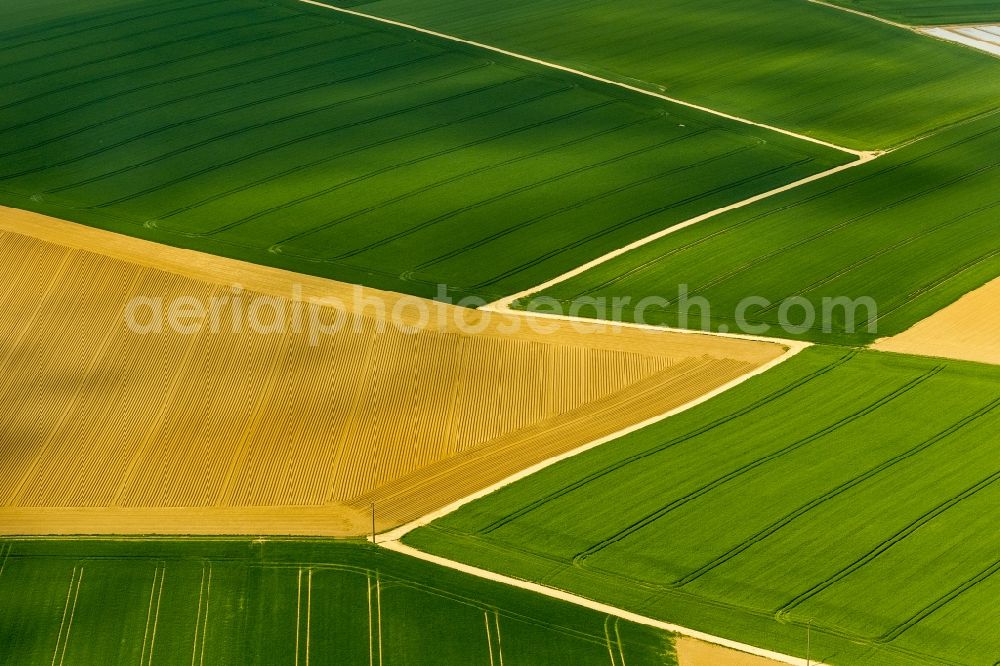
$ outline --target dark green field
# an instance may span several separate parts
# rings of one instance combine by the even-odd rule
[[[634,307],[645,296],[659,296],[670,302],[654,303],[639,314],[646,323],[680,326],[677,285],[688,284],[689,295],[707,298],[712,310],[708,328],[737,331],[737,306],[747,297],[765,298],[770,305],[756,304],[744,311],[751,328],[742,331],[844,344],[864,344],[902,331],[1000,274],[1000,174],[1000,116],[995,115],[951,129],[851,170],[690,227],[599,266],[543,293],[568,304],[583,297],[632,297],[632,304],[621,313],[625,319],[637,319]],[[818,315],[809,328],[798,332],[779,327],[779,303],[790,298],[805,298]],[[824,332],[823,298],[870,297],[878,304],[875,316],[866,308],[858,308],[853,334],[842,309],[836,308]],[[704,328],[700,309],[691,308],[686,326]],[[806,324],[801,308],[789,312],[788,320],[795,325]]]
[[[0,664],[15,666],[138,664],[218,665],[295,664],[479,665],[532,663],[607,666],[610,650],[612,663],[676,666],[671,636],[665,633],[504,586],[477,579],[362,544],[324,541],[174,540],[71,540],[0,540]]]
[[[993,0],[830,0],[835,4],[870,13],[911,25],[929,25],[1000,22],[1000,4]]]
[[[0,60],[4,100],[0,100],[0,202],[155,240],[333,278],[427,296],[445,282],[459,295],[476,294],[491,299],[524,289],[661,228],[854,159],[847,154],[531,64],[289,0],[149,3],[122,0],[121,7],[66,23],[7,29]]]
[[[410,534],[405,541],[421,549],[517,577],[531,579],[696,629],[804,657],[806,623],[812,622],[812,657],[832,664],[954,664],[992,666],[1000,655],[1000,560],[996,529],[1000,508],[1000,367],[817,347],[693,410],[541,471]]]
[[[625,4],[608,0],[489,0],[441,0],[417,2],[410,0],[382,0],[360,5],[358,9],[604,75],[652,86],[678,98],[860,149],[885,148],[994,106],[1000,95],[1000,61],[993,57],[805,0],[632,0]]]

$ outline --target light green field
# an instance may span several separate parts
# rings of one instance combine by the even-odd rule
[[[421,665],[560,664],[606,666],[612,653],[612,663],[676,666],[671,635],[363,545],[325,541],[173,540],[75,540],[0,540],[0,664],[30,665],[197,664],[248,666],[252,664]]]
[[[641,82],[662,89],[674,97],[829,140],[840,145],[866,149],[884,148],[995,106],[1000,94],[1000,61],[988,55],[941,42],[850,13],[801,0],[715,0],[706,3],[687,0],[633,0],[625,4],[608,0],[538,0],[529,4],[519,0],[436,0],[432,1],[382,0],[361,5],[358,9],[604,75]]]
[[[638,238],[691,217],[852,160],[851,155],[532,64],[288,0],[153,3],[121,0],[120,6],[52,26],[7,27],[7,41],[0,51],[0,202],[159,241],[337,279],[432,297],[443,282],[458,296],[474,294],[490,300],[524,289]]]
[[[542,292],[567,304],[593,297],[629,297],[633,300],[622,312],[622,318],[658,324],[737,331],[855,345],[900,332],[1000,274],[1000,191],[997,186],[1000,163],[1000,114],[948,130],[854,169],[693,226],[617,258]],[[808,300],[817,316],[810,326],[799,331],[780,327],[780,303],[793,298]],[[824,331],[823,300],[873,298],[878,310],[858,307],[853,328],[842,308],[834,308]],[[702,321],[702,309],[691,306],[686,324],[681,319],[677,285],[687,285],[689,296],[707,298],[712,320]],[[769,304],[753,304],[744,311],[747,327],[737,322],[739,304],[747,297],[765,298]],[[797,326],[808,324],[801,308],[790,309],[786,320]],[[637,312],[636,307],[647,295],[667,299]],[[580,313],[594,315],[589,307]]]
[[[929,25],[1000,22],[1000,5],[994,0],[831,0],[834,4],[874,14],[903,23],[914,25]]]
[[[1000,553],[995,533],[1000,514],[1000,371],[998,367],[820,347],[807,350],[780,366],[697,408],[543,470],[408,535],[405,541],[424,550],[522,578],[537,580],[650,616],[803,657],[807,624],[812,621],[812,658],[831,664],[938,664],[993,665],[1000,651],[1000,605]]]

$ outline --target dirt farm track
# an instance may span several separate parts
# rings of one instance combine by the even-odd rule
[[[781,345],[688,334],[626,330],[574,331],[568,323],[547,322],[548,334],[522,326],[517,336],[502,333],[520,318],[422,301],[433,315],[418,333],[388,324],[373,302],[416,320],[415,298],[365,290],[359,305],[357,287],[161,246],[11,209],[0,211],[0,245],[7,256],[0,279],[10,286],[0,297],[0,362],[4,366],[0,400],[4,403],[0,463],[0,533],[254,533],[348,535],[370,530],[369,503],[376,502],[379,529],[402,523],[497,482],[526,467],[682,405],[783,354]],[[340,302],[318,310],[322,322],[344,321],[339,331],[312,340],[307,325],[296,331],[289,321],[268,336],[236,330],[229,319],[192,331],[135,329],[134,298],[205,301],[238,293],[247,304],[264,301],[272,314],[297,299],[336,298]],[[468,333],[459,323],[482,328]]]

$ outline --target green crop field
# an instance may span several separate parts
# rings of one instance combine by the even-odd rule
[[[13,206],[162,243],[423,297],[446,294],[473,306],[531,289],[657,232],[678,230],[540,291],[514,306],[607,318],[657,325],[794,338],[822,343],[698,406],[534,473],[405,536],[411,546],[715,635],[831,664],[1000,666],[1000,367],[857,349],[904,330],[1000,274],[1000,61],[986,54],[810,0],[488,0],[330,0],[334,4],[589,72],[605,82],[477,46],[293,0],[3,0],[0,20],[0,206]],[[545,665],[677,666],[673,635],[355,541],[229,538],[11,538],[0,538],[0,666],[186,665]],[[1000,20],[999,0],[830,0],[912,25]],[[714,217],[708,213],[853,162],[856,150],[891,149],[888,154]],[[22,444],[18,433],[0,432],[9,449]],[[62,378],[39,377],[56,392]]]
[[[995,106],[1000,93],[1000,60],[807,0],[715,0],[706,3],[687,0],[633,0],[625,4],[604,0],[490,0],[437,0],[433,1],[383,0],[361,5],[358,9],[608,76],[656,85],[675,97],[825,139],[841,145],[865,149],[883,148]]]
[[[607,666],[610,650],[612,663],[676,666],[671,635],[571,605],[471,577],[366,545],[327,541],[171,540],[73,540],[0,540],[0,664],[23,666],[122,664],[301,665],[387,664],[479,666],[534,663]]]
[[[31,2],[6,2],[0,5],[0,35],[5,39],[13,32],[22,33],[25,27],[42,30],[58,27],[66,27],[74,25],[80,16],[98,10],[113,20],[120,10],[121,0],[91,0],[85,3],[81,3],[74,0],[35,0]]]
[[[903,23],[914,25],[929,25],[1000,22],[1000,5],[994,0],[831,0],[834,4],[874,14]]]
[[[936,664],[993,665],[1000,654],[1000,552],[995,534],[1000,508],[1000,367],[815,346],[702,406],[555,465],[466,506],[405,538],[407,543],[436,554],[551,585],[664,620],[805,657],[806,624],[811,622],[812,658],[833,664]]]
[[[333,278],[429,296],[444,282],[458,295],[475,294],[491,299],[528,287],[666,226],[855,159],[849,154],[543,67],[289,0],[273,3],[248,0],[211,2],[122,2],[123,7],[64,23],[8,29],[0,60],[5,99],[0,100],[0,202],[155,240]]]
[[[951,129],[862,166],[679,231],[547,289],[544,294],[568,304],[595,297],[632,297],[632,303],[622,309],[621,317],[656,324],[750,332],[846,344],[863,344],[901,331],[1000,274],[1000,192],[996,187],[1000,162],[1000,116],[995,115]],[[852,327],[843,308],[832,308],[832,317],[822,317],[823,298],[872,298],[878,308],[858,307]],[[800,307],[788,310],[786,320],[800,329],[780,328],[780,304],[791,298],[807,299],[817,316],[811,324]],[[706,298],[710,311],[691,305],[686,324],[682,321],[677,285],[687,285],[689,296]],[[640,299],[649,296],[662,299],[643,308]],[[766,298],[748,308],[746,297]],[[741,301],[744,305],[744,325],[737,321]]]

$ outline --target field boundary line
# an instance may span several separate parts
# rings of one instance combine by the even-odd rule
[[[502,314],[515,315],[560,321],[590,326],[606,326],[616,328],[633,329],[661,333],[698,335],[775,344],[784,346],[790,349],[800,347],[804,349],[813,345],[814,343],[799,340],[748,334],[678,328],[653,324],[644,324],[633,322],[608,320],[578,316],[513,309],[505,306],[500,302],[493,302],[477,309]]]
[[[478,531],[479,535],[489,533],[523,516],[541,506],[583,487],[587,484],[610,473],[620,470],[636,462],[702,436],[773,403],[784,398],[793,392],[815,379],[833,371],[854,357],[857,352],[849,352],[838,359],[774,391],[729,414],[652,447],[646,448],[610,464],[603,465],[592,472],[538,498],[524,507],[500,517]]]
[[[680,201],[664,204],[625,219],[593,232],[564,246],[556,248],[471,286],[471,289],[477,290],[492,286],[524,271],[538,266],[547,260],[558,256],[568,249],[575,249],[593,241],[598,240],[636,223],[646,221],[685,205],[713,196],[721,194],[763,178],[771,177],[811,161],[806,159],[772,168],[745,176],[686,197]],[[683,167],[668,170],[662,173],[661,177],[694,169],[699,169],[715,161],[745,152],[750,149],[744,147],[725,154],[720,154],[704,160],[699,160]],[[587,197],[595,201],[600,201],[604,196]],[[609,197],[619,193],[611,191],[605,194]],[[584,203],[592,203],[583,199]],[[626,191],[627,187],[620,191]]]
[[[827,666],[817,661],[812,661],[775,652],[665,622],[583,597],[555,588],[503,575],[430,554],[394,540],[392,541],[378,541],[379,545],[389,550],[480,578],[497,582],[555,599],[584,607],[641,625],[648,626],[691,638],[793,666]]]
[[[422,551],[402,543],[401,539],[410,532],[457,510],[463,506],[561,461],[575,456],[697,406],[779,365],[813,345],[808,342],[728,334],[713,334],[722,337],[759,340],[786,345],[786,352],[777,358],[683,405],[536,464],[402,526],[379,535],[369,536],[368,540],[377,546],[467,574],[540,594],[633,622],[794,666],[826,666],[818,662],[782,654],[647,617],[555,588],[489,571]],[[663,332],[670,330],[660,327],[633,324],[632,327],[647,328]],[[698,331],[681,331],[692,334],[706,334]]]
[[[862,158],[874,154],[867,151],[861,151],[841,146],[789,130],[758,122],[642,88],[579,70],[472,40],[465,39],[414,25],[325,3],[318,0],[298,0],[301,2],[366,19],[415,31],[446,40],[487,50],[517,59],[575,75],[656,98],[730,120],[780,133],[795,138],[830,148]]]
[[[668,235],[730,211],[739,209],[788,191],[869,162],[889,151],[863,151],[848,148],[788,130],[730,114],[639,87],[605,78],[586,72],[479,42],[465,39],[403,22],[381,17],[315,0],[298,0],[304,3],[429,35],[434,37],[483,49],[524,61],[554,69],[602,83],[642,94],[744,124],[762,128],[853,155],[858,159],[726,206],[708,212],[667,228],[612,251],[539,285],[496,301],[483,309],[507,308],[513,302],[523,297],[551,287],[578,275],[592,268]],[[807,0],[817,4],[850,11],[818,0]],[[873,19],[884,20],[871,15]],[[907,26],[898,25],[910,31]]]
[[[971,44],[970,41],[981,41],[967,36],[965,40],[960,39],[963,35],[955,35],[959,39],[953,39],[939,33],[942,31],[954,34],[955,30],[975,28],[985,25],[993,25],[990,21],[982,22],[925,25],[907,24],[869,13],[822,0],[807,0],[809,3],[856,15],[901,29],[905,30],[920,36],[930,38],[943,43],[958,45],[971,50],[994,57],[1000,58],[1000,52]]]
[[[986,24],[945,25],[921,27],[915,31],[920,34],[944,42],[961,46],[1000,59],[1000,44],[978,38],[964,33],[963,30],[975,29],[993,25],[988,23]]]
[[[828,2],[821,0],[806,0],[810,3],[853,14],[886,24],[895,27],[919,34],[920,32],[917,27],[894,21],[890,19],[873,14]]]
[[[495,301],[480,309],[500,311],[509,310],[512,303],[520,299],[545,290],[571,279],[589,270],[677,232],[726,213],[740,209],[847,170],[869,163],[885,153],[869,153],[857,160],[807,177],[740,201],[707,212],[661,230],[607,253],[540,284]]]
[[[463,506],[559,462],[576,456],[597,447],[696,407],[754,377],[764,373],[791,358],[813,344],[808,342],[759,338],[768,342],[782,344],[788,348],[784,354],[680,406],[587,443],[571,450],[544,460],[507,477],[491,485],[390,531],[377,535],[374,542],[378,544],[400,540],[408,533],[431,522],[454,512]],[[726,333],[724,337],[737,337],[745,339],[750,336],[741,336]],[[662,332],[668,332],[659,327],[649,327]],[[687,331],[694,335],[700,332]],[[368,540],[372,542],[372,536],[367,536]]]

